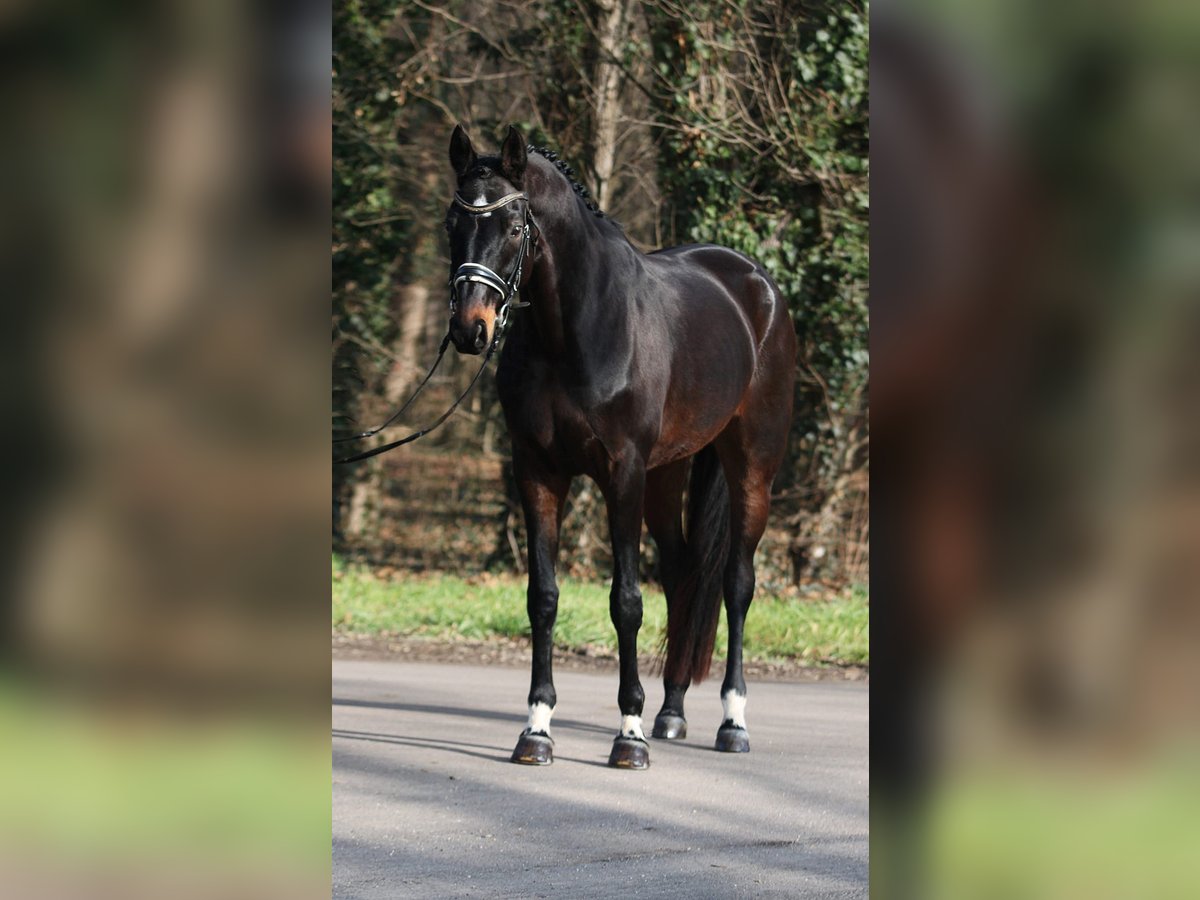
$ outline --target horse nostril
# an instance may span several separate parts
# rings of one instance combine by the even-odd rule
[[[486,343],[486,338],[487,326],[483,319],[477,319],[475,323],[475,328],[474,345],[477,350],[482,350]]]

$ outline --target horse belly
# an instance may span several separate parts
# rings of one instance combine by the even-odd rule
[[[713,440],[737,413],[752,378],[756,359],[754,343],[738,334],[743,330],[738,323],[732,333],[713,330],[694,346],[698,352],[686,354],[687,365],[675,366],[663,411],[660,435],[652,450],[648,464],[651,468],[693,455]]]

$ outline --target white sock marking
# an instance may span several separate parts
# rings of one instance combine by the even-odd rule
[[[642,724],[642,716],[624,715],[621,720],[620,733],[623,736],[636,738],[641,740],[645,740]]]
[[[745,711],[746,703],[746,696],[733,691],[722,695],[722,702],[724,714],[724,720],[731,720],[736,726],[746,729]]]
[[[553,708],[543,703],[536,703],[529,706],[528,732],[533,733],[544,733],[549,735],[550,731],[550,721],[554,711]]]

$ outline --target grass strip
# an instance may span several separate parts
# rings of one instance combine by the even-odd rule
[[[381,579],[363,566],[349,565],[335,555],[332,572],[332,620],[335,631],[354,634],[414,636],[448,639],[522,638],[529,634],[524,579],[505,575],[484,575],[469,579],[442,573],[405,574]],[[760,661],[796,660],[825,665],[869,665],[869,604],[866,590],[856,589],[814,600],[757,596],[747,619],[744,649],[746,659]],[[555,634],[555,645],[568,650],[597,649],[616,651],[616,634],[610,620],[607,584],[560,579],[560,596]],[[658,646],[665,626],[666,608],[662,592],[648,586],[643,589],[644,618],[638,644],[647,650]],[[724,658],[727,639],[723,613],[717,639],[717,658]]]

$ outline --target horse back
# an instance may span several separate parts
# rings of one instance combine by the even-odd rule
[[[744,318],[757,349],[761,348],[772,329],[788,321],[787,308],[776,285],[760,263],[735,250],[715,244],[692,244],[660,250],[647,256],[666,277],[685,288],[679,299],[678,315],[685,317],[709,315],[724,318],[720,306],[731,303]],[[710,291],[704,288],[702,281],[707,281],[718,289]]]

